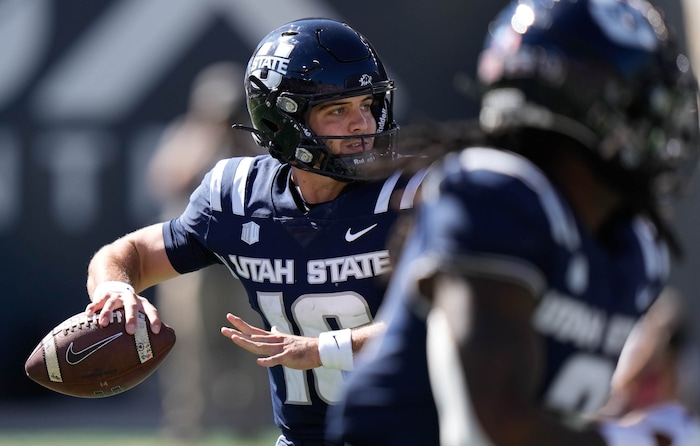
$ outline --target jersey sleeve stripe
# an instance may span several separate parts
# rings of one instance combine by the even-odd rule
[[[242,216],[245,215],[245,206],[246,194],[245,194],[249,171],[254,159],[253,157],[242,158],[236,169],[233,181],[232,206],[232,210],[233,214]]]
[[[214,211],[222,212],[221,195],[221,189],[223,174],[224,169],[229,159],[225,159],[217,162],[216,166],[212,169],[212,173],[210,179],[210,200],[211,206]]]
[[[400,209],[409,209],[413,207],[415,201],[415,197],[422,181],[425,176],[427,172],[427,169],[422,169],[412,177],[407,184],[401,199],[400,204]]]
[[[541,270],[534,265],[517,258],[480,255],[473,256],[469,255],[465,255],[452,259],[449,265],[442,265],[443,269],[451,270],[458,273],[476,277],[489,278],[509,282],[520,286],[528,290],[534,296],[539,297],[546,291],[547,281]]]
[[[386,180],[383,186],[375,205],[374,214],[378,214],[387,212],[389,208],[390,199],[393,191],[400,177],[400,172],[396,172],[390,177]]]

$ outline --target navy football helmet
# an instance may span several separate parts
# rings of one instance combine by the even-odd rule
[[[245,82],[248,109],[254,129],[253,134],[257,142],[279,160],[303,169],[344,181],[367,179],[373,163],[382,160],[392,160],[395,156],[394,141],[398,128],[393,117],[392,93],[395,87],[372,45],[360,34],[346,24],[328,19],[310,18],[290,22],[271,32],[261,41],[248,64]],[[310,111],[313,106],[326,101],[367,94],[373,95],[374,99],[371,109],[377,125],[376,134],[347,136],[329,135],[316,135],[307,125]],[[372,149],[359,154],[335,155],[330,152],[323,140],[355,138],[372,138]]]
[[[679,189],[695,167],[698,149],[697,89],[688,58],[679,53],[661,14],[645,0],[514,0],[492,23],[478,66],[479,79],[485,88],[480,116],[481,127],[494,136],[515,129],[539,129],[558,133],[574,139],[614,172],[612,181],[629,193],[659,198]]]

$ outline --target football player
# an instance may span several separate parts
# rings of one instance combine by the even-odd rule
[[[423,183],[422,202],[378,318],[388,321],[387,331],[378,344],[369,344],[348,382],[343,402],[330,411],[330,438],[345,445],[595,445],[624,446],[685,445],[692,424],[682,410],[646,412],[634,427],[616,423],[582,427],[575,421],[606,402],[615,365],[629,332],[660,293],[669,271],[669,249],[678,247],[662,216],[662,206],[694,167],[698,148],[696,85],[687,58],[678,52],[660,13],[644,0],[515,0],[492,22],[478,68],[484,92],[479,120],[491,144],[450,154],[436,165]]]
[[[128,331],[133,332],[136,310],[146,313],[156,333],[161,322],[155,307],[138,293],[158,282],[220,262],[244,283],[251,305],[264,319],[264,328],[253,327],[233,314],[226,315],[232,326],[220,330],[236,344],[258,356],[257,363],[268,368],[275,421],[282,432],[278,445],[322,444],[327,405],[337,401],[344,371],[353,369],[353,352],[382,327],[372,322],[381,301],[390,264],[386,238],[401,209],[410,208],[422,174],[406,178],[390,170],[396,155],[394,139],[398,129],[392,114],[394,85],[372,45],[349,25],[328,19],[302,19],[281,26],[262,39],[247,65],[245,90],[254,139],[270,153],[254,157],[236,157],[219,161],[191,195],[189,204],[180,217],[135,231],[100,249],[90,261],[87,286],[92,302],[85,310],[90,314],[101,310],[101,321],[108,321],[111,311],[125,306]]]

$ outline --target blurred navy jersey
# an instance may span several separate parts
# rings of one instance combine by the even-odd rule
[[[388,332],[378,344],[369,346],[368,355],[356,368],[346,388],[346,400],[330,414],[330,435],[354,445],[385,444],[413,444],[410,438],[402,438],[402,426],[420,423],[421,413],[425,416],[423,437],[420,444],[438,444],[436,410],[429,394],[425,339],[427,305],[415,292],[415,279],[436,270],[487,277],[518,283],[530,289],[539,300],[533,321],[534,328],[543,336],[546,349],[543,382],[539,392],[543,406],[565,413],[586,412],[600,407],[607,398],[610,380],[623,344],[634,324],[659,294],[668,275],[669,259],[666,245],[656,239],[653,226],[639,216],[620,222],[603,235],[604,245],[585,230],[562,197],[540,170],[526,159],[504,151],[480,148],[471,148],[447,157],[423,184],[423,203],[417,213],[417,221],[390,285],[387,297],[378,317],[389,321]]]
[[[402,178],[397,174],[382,182],[348,184],[335,200],[315,206],[307,213],[301,212],[290,189],[291,168],[268,155],[255,157],[235,158],[221,161],[209,172],[190,198],[190,203],[183,214],[165,225],[164,234],[167,253],[172,264],[179,273],[186,273],[216,262],[224,263],[246,288],[251,306],[262,316],[266,328],[276,327],[283,332],[315,337],[323,331],[361,326],[372,322],[383,296],[390,265],[387,239],[400,209],[411,208],[418,181]],[[344,372],[322,367],[308,371],[294,370],[279,366],[269,369],[275,422],[290,439],[320,440],[323,436],[327,404],[337,402]]]

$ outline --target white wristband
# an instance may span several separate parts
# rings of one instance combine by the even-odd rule
[[[128,292],[135,293],[134,288],[129,284],[124,282],[118,281],[105,281],[97,285],[93,292],[92,296],[100,296],[108,292]]]
[[[327,368],[345,370],[353,370],[353,357],[351,329],[345,329],[319,333],[319,340],[318,349],[322,365]]]
[[[652,436],[647,429],[640,428],[640,426],[623,426],[612,423],[604,423],[598,426],[598,431],[606,442],[607,446],[656,446],[657,442]]]

